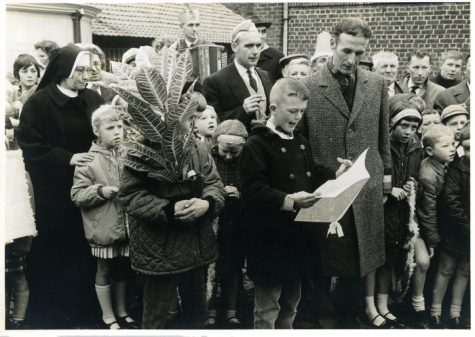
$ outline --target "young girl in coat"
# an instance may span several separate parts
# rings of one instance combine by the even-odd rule
[[[99,137],[91,146],[89,153],[94,158],[86,165],[77,167],[75,171],[74,182],[71,192],[72,200],[81,210],[86,238],[91,245],[92,253],[97,259],[97,271],[95,281],[96,292],[102,310],[105,327],[112,329],[119,329],[123,328],[136,329],[140,327],[126,312],[126,273],[129,263],[129,245],[126,239],[126,227],[125,216],[116,198],[120,181],[120,169],[118,148],[123,139],[123,125],[116,110],[111,105],[103,105],[93,113],[92,118],[93,131]],[[112,296],[115,296],[115,308],[112,307]]]
[[[244,211],[244,204],[240,192],[241,179],[239,169],[239,159],[248,135],[245,127],[239,120],[227,120],[219,125],[213,135],[213,148],[211,153],[223,183],[226,194],[225,201],[225,206],[218,219],[218,235],[217,233],[219,255],[216,265],[216,270],[221,289],[221,298],[225,300],[226,316],[226,326],[232,328],[238,328],[242,325],[236,316],[236,307],[240,276],[244,265],[243,237]],[[208,310],[207,327],[214,326],[216,317],[215,294],[214,292],[208,304]]]

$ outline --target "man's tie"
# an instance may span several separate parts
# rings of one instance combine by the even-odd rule
[[[249,76],[249,81],[250,85],[256,93],[258,90],[258,88],[257,83],[255,79],[252,75],[251,71],[248,68],[247,72]]]
[[[410,91],[412,92],[410,93],[417,94],[416,91],[418,88],[419,90],[419,86],[415,85],[413,86],[412,86]]]
[[[278,126],[276,126],[276,130],[286,135],[291,138],[293,137],[293,133],[291,132],[285,131],[282,127]]]

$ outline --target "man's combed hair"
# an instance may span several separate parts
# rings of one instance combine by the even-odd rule
[[[75,45],[87,51],[91,52],[91,53],[99,56],[100,60],[103,65],[105,64],[105,55],[101,48],[94,44],[88,43],[79,43]]]
[[[363,37],[369,39],[373,36],[370,28],[368,24],[360,18],[346,18],[341,21],[333,28],[332,34],[337,40],[341,33],[348,34],[354,36]]]
[[[384,59],[395,59],[397,63],[398,61],[398,56],[392,52],[382,51],[373,56],[372,58],[373,64],[373,68],[377,68],[378,64]]]
[[[428,50],[424,49],[416,49],[410,52],[408,59],[408,62],[409,64],[414,56],[420,59],[422,59],[427,56],[428,58],[429,56],[429,63],[432,64],[432,59],[430,54]]]
[[[13,74],[16,79],[19,80],[19,71],[22,69],[28,68],[32,65],[34,65],[38,74],[38,78],[40,75],[40,67],[38,63],[34,57],[28,54],[20,54],[14,62],[13,69]]]
[[[295,96],[299,97],[303,101],[307,101],[310,97],[310,93],[306,86],[300,81],[294,78],[286,77],[287,78],[282,78],[277,81],[272,88],[269,100],[271,104],[275,104],[281,100],[286,98]]]
[[[434,145],[437,144],[440,138],[445,135],[452,136],[454,135],[453,131],[448,127],[442,124],[434,124],[427,128],[426,130],[422,136],[422,141],[424,148],[430,147],[434,149]]]
[[[453,50],[448,50],[450,51],[443,52],[441,56],[441,63],[439,64],[443,65],[447,59],[452,59],[456,61],[459,60],[463,60],[463,56],[459,51]]]
[[[470,123],[467,123],[462,129],[460,135],[460,143],[461,143],[466,140],[469,140],[470,138]]]

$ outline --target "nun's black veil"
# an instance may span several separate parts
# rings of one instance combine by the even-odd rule
[[[50,60],[43,76],[36,90],[37,91],[45,87],[50,83],[54,81],[58,81],[64,79],[69,78],[73,67],[79,54],[86,51],[74,45],[68,45],[57,50]]]

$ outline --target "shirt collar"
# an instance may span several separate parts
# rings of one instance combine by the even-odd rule
[[[388,89],[392,92],[396,91],[395,90],[395,82],[392,82],[388,87]]]
[[[293,139],[293,134],[292,137],[291,137],[277,130],[276,131],[276,126],[268,119],[266,123],[266,126],[279,136],[282,139]]]
[[[234,62],[239,74],[240,74],[241,77],[248,76],[247,73],[247,69],[238,63],[236,59],[235,58]],[[255,69],[255,67],[253,66],[249,69],[253,75],[254,76],[256,76]]]
[[[355,73],[348,75],[341,73],[339,69],[336,68],[333,64],[333,57],[327,61],[327,66],[331,74],[337,79],[349,78],[350,77],[354,79],[355,75]]]
[[[184,39],[187,46],[188,47],[192,46],[190,45],[192,44],[196,44],[198,42],[199,38],[198,36],[195,41],[191,42],[189,42],[185,37]]]
[[[263,51],[271,47],[266,43],[265,43],[262,48],[261,51]]]
[[[470,93],[470,83],[471,82],[467,81],[467,86]]]

